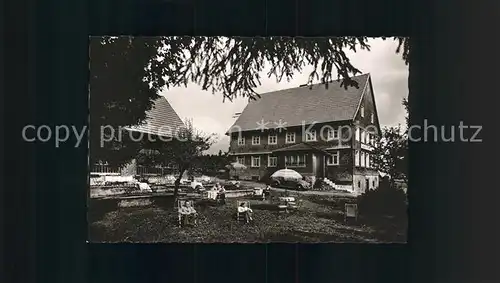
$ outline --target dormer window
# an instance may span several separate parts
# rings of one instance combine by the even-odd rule
[[[240,146],[245,145],[245,138],[243,137],[239,137],[238,140],[238,145]]]
[[[286,132],[285,143],[295,143],[295,133],[293,132],[288,132],[287,134]]]
[[[252,145],[260,145],[260,136],[253,136],[252,139]]]
[[[268,138],[268,144],[277,144],[277,135],[269,135]]]
[[[365,117],[364,108],[364,106],[361,106],[360,111],[361,117]]]
[[[327,132],[327,140],[331,140],[338,139],[338,130],[331,128],[329,128]]]
[[[374,113],[371,113],[371,123],[374,123]]]
[[[312,141],[316,141],[316,131],[314,130],[310,131],[307,131],[306,134],[306,140],[307,142]]]

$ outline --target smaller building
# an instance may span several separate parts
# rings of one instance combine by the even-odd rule
[[[127,127],[123,128],[133,133],[134,132],[144,134],[146,139],[149,136],[156,139],[162,138],[168,142],[168,138],[173,138],[177,129],[181,128],[185,126],[183,122],[164,96],[163,96],[154,101],[153,107],[147,112],[145,122],[138,126]],[[131,159],[130,163],[120,169],[111,168],[106,161],[102,161],[92,166],[91,171],[91,175],[119,175],[124,176],[147,175],[162,175],[174,173],[176,169],[174,165],[170,166],[153,166],[142,164],[136,159]],[[143,148],[140,152],[141,154],[152,155],[158,154],[153,149]]]

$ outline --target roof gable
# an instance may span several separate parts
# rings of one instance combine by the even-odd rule
[[[358,88],[350,87],[346,90],[341,84],[342,80],[337,80],[329,83],[328,88],[323,84],[317,84],[310,86],[306,86],[261,94],[261,98],[249,102],[234,124],[228,132],[257,130],[260,122],[269,123],[265,126],[269,128],[275,128],[279,122],[286,123],[283,127],[299,126],[303,124],[321,123],[335,121],[353,120],[364,89],[369,77],[368,73],[351,78],[358,82]]]
[[[372,104],[373,104],[374,113],[376,118],[375,119],[376,125],[379,133],[381,133],[380,121],[379,121],[377,108],[373,90],[373,86],[372,84],[371,77],[368,73],[368,79],[366,84],[363,90],[357,107],[353,117],[353,122],[359,114],[361,106],[366,95],[371,95],[370,99]]]
[[[126,129],[132,131],[168,137],[172,137],[176,130],[184,126],[184,124],[170,104],[165,97],[161,96],[161,97],[155,100],[152,107],[146,114],[147,118],[145,120],[141,125],[128,127]]]

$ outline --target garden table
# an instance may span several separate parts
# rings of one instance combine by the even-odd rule
[[[285,202],[294,202],[295,200],[295,198],[293,197],[279,197],[279,200]]]

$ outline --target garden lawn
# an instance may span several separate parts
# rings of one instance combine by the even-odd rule
[[[406,219],[397,221],[390,217],[382,216],[369,218],[361,216],[357,222],[344,223],[343,208],[345,202],[351,200],[336,197],[314,196],[303,196],[303,205],[299,211],[286,214],[277,212],[267,201],[251,200],[251,207],[254,212],[254,221],[248,224],[236,221],[235,217],[236,207],[236,200],[228,198],[226,206],[217,206],[207,203],[197,203],[196,208],[199,214],[197,226],[177,227],[177,213],[170,205],[154,204],[148,206],[121,208],[96,216],[89,220],[89,238],[91,242],[202,242],[206,243],[259,242],[363,242],[370,243],[391,242],[406,242]]]

